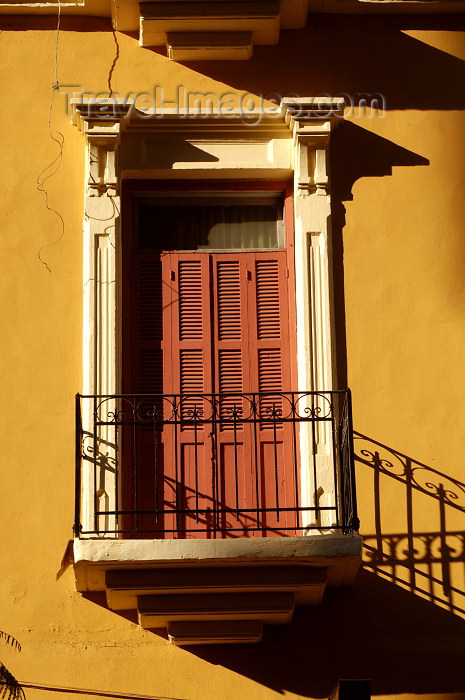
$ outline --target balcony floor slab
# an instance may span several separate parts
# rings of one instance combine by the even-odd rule
[[[232,539],[145,540],[75,539],[73,549],[76,586],[79,592],[106,590],[105,579],[106,571],[111,569],[166,568],[193,564],[197,567],[208,566],[238,566],[287,565],[291,563],[305,563],[327,568],[327,586],[333,588],[352,585],[361,562],[362,538],[357,534],[336,534],[307,535],[306,536]]]

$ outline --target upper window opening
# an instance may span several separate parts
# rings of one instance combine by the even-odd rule
[[[144,251],[184,251],[221,250],[225,251],[242,250],[271,250],[285,248],[285,239],[283,219],[283,197],[257,196],[250,197],[238,196],[214,196],[197,193],[195,197],[139,197],[135,199],[133,249]]]

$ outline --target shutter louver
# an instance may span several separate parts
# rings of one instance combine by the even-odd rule
[[[179,259],[178,265],[179,317],[179,359],[171,358],[175,362],[179,362],[179,390],[181,395],[192,394],[201,394],[205,391],[204,372],[204,353],[205,333],[209,330],[203,326],[208,321],[204,317],[204,283],[202,265],[201,260]],[[194,417],[194,408],[196,408],[196,417],[200,419],[203,401],[198,396],[182,400],[181,417],[185,420],[191,421]]]
[[[259,366],[259,389],[261,392],[270,391],[282,391],[282,385],[281,358],[281,352],[279,348],[277,349],[260,349],[258,354]]]
[[[140,357],[140,387],[141,393],[148,394],[163,394],[163,357],[162,350],[141,350]]]
[[[217,264],[217,287],[218,309],[218,340],[239,340],[241,337],[241,317],[239,263],[236,261],[219,261]]]
[[[256,260],[257,323],[258,339],[276,338],[280,338],[280,326],[281,322],[280,315],[279,281],[278,266],[278,260]]]
[[[143,399],[139,406],[139,416],[144,419],[148,418],[148,425],[142,427],[144,429],[151,429],[150,422],[152,417],[156,420],[161,420],[163,416],[164,405],[162,396],[163,392],[163,351],[160,349],[146,350],[142,349],[140,353],[140,390],[142,394],[148,394],[153,395],[147,399]]]
[[[133,368],[133,376],[137,378],[136,386],[138,392],[145,394],[163,394],[163,354],[161,346],[163,337],[162,265],[160,260],[154,260],[135,258],[135,269],[138,274],[139,308],[139,334],[134,339],[138,348],[138,366]]]
[[[276,418],[281,415],[282,407],[282,397],[278,394],[282,390],[281,349],[259,349],[258,354],[259,380],[259,388],[260,392],[278,392],[277,395],[263,396],[260,399],[260,417],[265,421],[273,416]]]
[[[241,312],[241,300],[240,265],[238,260],[229,260],[221,259],[216,261],[217,330],[218,334],[218,353],[217,357],[218,367],[218,390],[222,396],[220,400],[221,430],[234,430],[234,408],[235,406],[237,419],[241,421],[242,401],[241,397],[233,397],[230,393],[243,392],[243,358],[241,338],[243,338]],[[242,429],[242,423],[236,427]]]
[[[194,408],[196,408],[197,418],[199,418],[199,413],[203,407],[203,402],[200,396],[204,390],[203,363],[203,355],[202,350],[181,350],[180,355],[180,389],[182,395],[191,394],[197,395],[182,400],[182,407],[181,414],[183,419],[191,421],[194,415]]]
[[[203,354],[201,350],[181,350],[180,357],[181,383],[181,394],[203,393]]]
[[[188,260],[186,261],[180,261],[178,270],[179,278],[179,336],[181,340],[202,340],[203,336],[202,291],[202,277],[201,262]]]
[[[142,260],[140,263],[139,274],[140,312],[140,338],[142,341],[149,340],[162,340],[163,334],[162,309],[162,272],[161,261],[152,261]]]
[[[227,394],[220,398],[220,417],[228,422],[222,422],[222,430],[234,428],[233,418],[234,414],[234,407],[236,407],[236,416],[238,421],[241,421],[242,401],[240,396],[230,396],[231,393],[242,392],[242,355],[241,350],[220,350],[218,355],[219,363],[219,388],[220,394]],[[241,429],[243,424],[239,424],[236,428]]]

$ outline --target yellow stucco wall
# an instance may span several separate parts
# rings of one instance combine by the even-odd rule
[[[335,277],[340,375],[354,391],[354,429],[364,437],[357,440],[359,510],[367,546],[367,566],[352,592],[329,593],[320,609],[299,612],[290,627],[270,630],[260,647],[208,648],[196,652],[171,647],[165,639],[139,628],[133,620],[104,609],[101,598],[86,599],[75,592],[72,566],[57,577],[71,531],[74,502],[74,393],[81,389],[82,247],[84,140],[65,112],[65,97],[55,90],[51,115],[52,133],[62,132],[64,143],[58,171],[46,182],[51,212],[37,186],[60,150],[49,134],[48,115],[55,73],[55,20],[0,21],[2,108],[1,260],[2,346],[0,443],[2,460],[1,603],[0,628],[18,638],[23,652],[1,646],[0,660],[23,682],[170,697],[182,700],[218,700],[325,697],[339,677],[372,677],[375,697],[465,698],[460,659],[463,652],[465,598],[463,525],[465,502],[462,450],[465,431],[463,349],[465,344],[464,243],[465,197],[465,22],[459,18],[311,17],[307,29],[282,33],[279,47],[258,47],[250,63],[176,65],[159,52],[140,48],[133,36],[118,34],[119,52],[111,87],[122,95],[163,86],[167,97],[181,84],[193,91],[295,92],[300,95],[377,92],[386,96],[384,117],[354,116],[335,135],[333,146]],[[60,85],[78,85],[91,92],[106,91],[116,46],[106,20],[64,21],[58,44],[58,78]],[[441,482],[450,493],[441,513],[436,486]],[[383,461],[377,487],[372,455],[377,450]],[[405,464],[415,471],[410,501]],[[49,694],[31,688],[27,700],[40,700]],[[391,555],[390,563],[384,565],[379,554]]]

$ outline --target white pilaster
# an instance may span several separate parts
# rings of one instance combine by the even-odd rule
[[[331,246],[331,204],[329,188],[329,138],[334,125],[334,115],[325,119],[315,119],[310,111],[302,110],[293,117],[294,152],[295,156],[294,199],[296,270],[296,289],[298,384],[299,388],[316,392],[326,392],[335,389],[335,356]],[[301,484],[303,505],[334,507],[336,496],[334,484],[334,456],[333,430],[337,427],[330,420],[301,424]],[[308,407],[316,417],[332,417],[331,398],[327,393],[321,393],[309,398]],[[308,524],[326,526],[331,525],[331,519],[323,514],[319,521],[314,520]],[[315,487],[315,473],[317,477],[318,490]]]
[[[119,140],[119,121],[109,122],[100,120],[96,122],[89,121],[83,126],[86,137],[86,180],[83,254],[83,395],[113,395],[118,392],[116,363],[117,333],[116,309],[117,305],[117,286],[116,255],[120,208],[120,199],[117,193],[116,150]],[[111,413],[117,410],[117,402],[113,399],[104,402],[100,399],[82,399],[83,446],[82,495],[82,524],[84,530],[115,530],[115,518],[101,515],[97,524],[94,516],[95,510],[113,510],[117,507],[116,484],[116,436],[114,426],[96,426],[95,419],[108,420]]]

